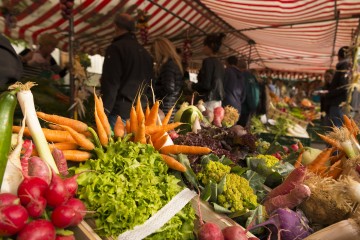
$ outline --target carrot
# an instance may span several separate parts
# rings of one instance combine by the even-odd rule
[[[162,125],[164,125],[168,124],[168,123],[170,120],[173,110],[175,106],[175,105],[171,108],[170,109],[162,121]]]
[[[166,143],[168,137],[167,135],[163,135],[155,141],[154,140],[153,145],[156,150],[160,150],[162,146]]]
[[[148,117],[150,113],[150,108],[148,103],[147,102],[145,113],[145,119],[148,119]]]
[[[63,150],[63,153],[66,160],[78,162],[82,162],[87,160],[91,158],[92,156],[92,154],[86,151],[76,150]]]
[[[352,124],[352,122],[349,117],[345,114],[343,114],[344,126],[348,129],[350,133],[353,133],[354,131]]]
[[[186,167],[181,163],[177,161],[177,160],[170,156],[163,154],[161,154],[161,156],[165,163],[167,164],[169,168],[182,172],[186,172]]]
[[[105,128],[102,123],[100,119],[98,113],[96,105],[95,107],[95,111],[94,113],[95,117],[95,121],[97,129],[97,133],[101,144],[103,146],[107,146],[109,141],[109,139],[106,131]]]
[[[199,154],[201,155],[208,154],[212,151],[210,148],[197,146],[178,145],[168,145],[170,146],[165,146],[160,149],[160,152],[163,154],[181,154],[179,153],[188,154]]]
[[[137,102],[135,108],[135,110],[137,114],[138,123],[140,124],[144,118],[145,116],[142,108],[141,101],[141,96],[139,92],[137,99]]]
[[[56,149],[63,150],[74,150],[78,148],[79,147],[76,143],[68,142],[61,142],[57,143],[49,143],[49,147],[51,151],[56,148]],[[38,156],[38,152],[37,152],[36,148],[33,148],[31,155],[32,156]]]
[[[160,103],[159,100],[157,100],[152,107],[148,116],[146,120],[145,125],[148,126],[156,125],[157,120],[158,116],[158,112]]]
[[[103,104],[101,97],[99,99],[97,96],[95,92],[95,88],[94,87],[94,91],[95,109],[96,113],[97,111],[98,117],[108,137],[112,136],[111,135],[111,129],[110,124],[106,115],[105,112]]]
[[[333,147],[337,148],[339,150],[343,151],[343,147],[335,140],[327,136],[317,133],[317,134],[323,141],[327,143]]]
[[[75,131],[79,132],[83,132],[87,131],[88,127],[88,125],[80,121],[69,118],[56,115],[47,114],[42,112],[37,112],[37,116],[42,119],[48,122],[53,122],[51,123],[59,124],[72,127]]]
[[[343,170],[342,167],[342,161],[341,159],[339,160],[332,165],[331,166],[327,174],[326,175],[326,176],[331,177],[335,179],[337,179],[341,174]]]
[[[123,122],[120,116],[117,116],[117,118],[114,128],[114,136],[118,138],[120,137],[121,138],[124,136],[125,132],[125,127]]]
[[[53,130],[45,128],[42,128],[43,134],[44,132],[45,137],[48,142],[75,142],[75,141],[72,137],[67,131],[59,130]],[[26,127],[25,126],[24,132],[24,136],[31,137],[31,135],[30,130]],[[12,128],[12,132],[17,133],[19,133],[21,127],[19,126],[13,126]]]
[[[166,132],[162,130],[161,130],[159,131],[158,131],[153,134],[151,134],[151,139],[154,143],[155,142],[164,135],[166,134]]]
[[[352,127],[354,130],[354,132],[355,136],[360,133],[360,130],[354,119],[351,119]]]
[[[335,149],[336,148],[326,148],[328,149],[324,149],[314,160],[314,161],[307,166],[309,170],[310,171],[314,172],[318,172],[325,164],[329,159],[332,153]]]
[[[338,161],[338,160],[343,158],[345,156],[345,152],[342,151],[340,152],[336,155],[335,156],[331,156],[329,159],[331,165]]]
[[[88,139],[83,135],[77,132],[73,129],[70,127],[64,125],[60,125],[61,127],[70,133],[70,134],[78,145],[86,150],[93,150],[95,147],[95,145]]]
[[[130,113],[130,126],[131,132],[135,134],[137,132],[138,124],[136,111],[134,107],[132,105]]]
[[[303,151],[301,151],[294,165],[295,168],[297,168],[301,166],[302,164],[302,159]]]
[[[53,124],[48,124],[48,127],[53,130],[59,130],[63,131],[61,127],[57,125]],[[89,138],[92,138],[93,137],[91,133],[87,130],[87,131],[81,132],[79,132]]]
[[[146,144],[145,129],[145,125],[144,118],[141,123],[139,125],[136,133],[135,134],[134,142],[139,142],[143,144]]]
[[[125,128],[127,133],[131,133],[130,119],[127,119],[126,121]]]
[[[176,123],[171,123],[166,125],[158,126],[160,125],[155,125],[147,126],[145,130],[146,130],[146,134],[150,134],[151,135],[159,131],[164,131],[166,132],[174,129],[178,127],[184,123],[178,122],[174,122]]]

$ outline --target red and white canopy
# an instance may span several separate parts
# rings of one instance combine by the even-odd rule
[[[206,34],[223,32],[227,35],[221,52],[223,56],[234,55],[244,56],[252,60],[252,67],[293,71],[320,72],[336,64],[336,52],[342,46],[351,44],[358,27],[360,14],[360,0],[224,0],[112,0],[75,0],[74,15],[74,38],[76,49],[92,54],[97,53],[101,54],[113,38],[113,30],[112,19],[115,13],[119,11],[128,12],[136,17],[137,9],[147,11],[150,16],[149,25],[149,42],[156,37],[165,36],[172,40],[178,47],[182,47],[185,39],[191,39],[192,57],[194,61],[202,60],[202,43]],[[0,20],[0,31],[14,39],[23,39],[30,43],[36,43],[40,35],[44,33],[51,33],[60,39],[59,47],[66,52],[68,48],[68,21],[61,17],[59,0],[3,0],[0,4],[3,8]],[[16,28],[10,28],[5,24],[6,10],[10,10],[17,19]]]

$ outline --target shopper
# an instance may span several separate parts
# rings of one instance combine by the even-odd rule
[[[224,97],[224,93],[223,82],[225,72],[223,63],[220,60],[217,55],[220,49],[225,34],[221,33],[217,34],[208,35],[203,42],[204,46],[203,51],[207,56],[203,61],[197,78],[199,83],[192,84],[189,80],[187,83],[189,88],[199,93],[199,98],[205,100],[203,101],[208,102],[207,106],[213,106],[220,105]]]
[[[327,126],[341,126],[342,124],[343,111],[340,105],[347,100],[347,89],[346,87],[348,83],[349,74],[351,67],[350,57],[351,55],[349,47],[345,46],[339,49],[338,54],[338,62],[336,66],[336,71],[326,93],[325,91],[325,97],[328,104],[329,112],[327,123]]]
[[[226,59],[226,64],[224,80],[224,99],[222,105],[225,106],[229,105],[233,107],[238,110],[239,114],[241,113],[241,106],[245,99],[244,84],[244,80],[242,74],[240,70],[237,66],[238,62],[238,60],[236,56],[231,56]]]
[[[155,39],[152,45],[151,50],[155,63],[155,71],[156,77],[154,89],[155,95],[157,99],[161,99],[161,108],[165,115],[174,106],[176,102],[179,98],[184,84],[183,77],[183,69],[180,56],[177,52],[175,47],[172,42],[165,38],[162,37]],[[172,114],[171,121],[177,109],[175,106]]]
[[[323,124],[325,125],[330,121],[326,119],[330,118],[329,117],[329,101],[326,96],[325,94],[321,94],[322,92],[327,91],[328,91],[329,87],[334,75],[335,71],[333,69],[329,69],[325,71],[324,78],[323,86],[319,92],[320,100],[320,105],[321,119]]]
[[[6,84],[12,83],[17,81],[20,79],[22,72],[22,65],[20,60],[14,49],[11,45],[8,39],[6,38],[1,34],[0,35],[0,91],[5,89]]]
[[[101,92],[103,101],[111,126],[114,126],[118,114],[124,120],[129,118],[130,110],[140,86],[146,84],[150,84],[153,72],[153,64],[151,56],[143,46],[139,44],[133,32],[135,29],[135,23],[134,18],[127,14],[123,13],[119,13],[114,17],[115,33],[115,37],[113,41],[106,50],[101,79]],[[146,101],[143,97],[142,102],[144,107]]]

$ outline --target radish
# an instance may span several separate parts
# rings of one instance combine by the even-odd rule
[[[71,226],[73,226],[74,218],[76,217],[76,213],[74,209],[71,207],[66,205],[62,205],[55,208],[51,215],[51,220],[54,226],[60,228],[65,228]]]
[[[67,176],[69,174],[68,169],[67,162],[63,153],[64,152],[56,148],[54,148],[51,153],[54,158],[56,164],[58,168],[61,175],[63,176]]]
[[[218,225],[215,224],[210,222],[208,222],[206,223],[201,225],[201,226],[198,232],[198,236],[199,240],[224,240],[224,237],[222,232]]]
[[[20,231],[16,239],[17,240],[55,240],[56,236],[55,228],[51,222],[47,220],[43,219],[39,219],[30,222]]]
[[[20,199],[22,205],[26,206],[32,199],[36,199],[40,197],[40,196],[44,196],[44,194],[48,188],[48,184],[42,179],[37,177],[29,177],[24,179],[21,183],[18,188],[18,192],[17,193]]]
[[[31,140],[27,139],[23,141],[22,148],[23,153],[21,159],[20,159],[22,171],[24,177],[28,177],[28,161],[30,157],[34,147],[34,145]]]
[[[52,172],[52,177],[51,182],[46,192],[45,193],[45,197],[47,201],[47,204],[51,207],[55,207],[59,206],[63,204],[69,199],[70,195],[66,188],[64,183],[62,179],[53,171]]]
[[[47,182],[47,184],[50,184],[51,178],[50,170],[49,167],[45,161],[44,161],[40,158],[36,156],[32,156],[28,161],[28,175],[31,176],[39,177],[40,178]]]
[[[68,200],[65,205],[70,207],[74,210],[76,214],[73,220],[73,222],[72,226],[76,226],[77,225],[82,221],[86,214],[86,208],[83,202],[80,200],[76,198],[72,198]]]
[[[218,127],[221,127],[222,125],[222,121],[224,117],[225,113],[225,111],[223,107],[219,106],[220,107],[216,107],[213,112],[214,112],[214,117],[213,124]]]
[[[6,206],[9,205],[16,205],[20,203],[20,199],[16,195],[9,193],[0,193],[0,207]]]
[[[3,237],[10,236],[15,234],[21,230],[25,225],[28,219],[28,214],[26,210],[23,206],[19,205],[6,205],[8,206],[4,206],[0,207],[0,236]]]
[[[247,230],[245,230],[241,227],[236,225],[232,226],[230,226],[223,229],[222,231],[224,238],[224,240],[248,240],[248,238],[246,234],[247,232]]]
[[[293,144],[290,146],[293,151],[296,152],[299,150],[299,147],[297,143]]]
[[[29,204],[26,205],[26,208],[30,217],[34,218],[38,218],[42,216],[45,210],[46,206],[46,200],[44,197],[40,196],[40,197],[36,199],[32,199]]]
[[[56,239],[54,240],[75,240],[75,239],[74,235],[65,236],[61,235],[56,235]]]

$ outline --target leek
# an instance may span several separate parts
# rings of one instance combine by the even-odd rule
[[[316,232],[305,238],[304,240],[354,240],[358,240],[359,238],[360,232],[360,228],[356,221],[352,219],[348,219],[336,223],[331,225]]]
[[[35,108],[33,95],[30,88],[37,84],[32,82],[28,82],[24,84],[18,82],[13,85],[9,87],[9,89],[16,88],[20,87],[20,91],[17,94],[17,98],[23,114],[26,118],[26,124],[30,130],[31,136],[35,144],[38,153],[41,159],[46,162],[49,166],[51,168],[55,171],[55,173],[59,174],[59,172],[53,157],[50,150],[48,143],[43,132],[37,116]]]

